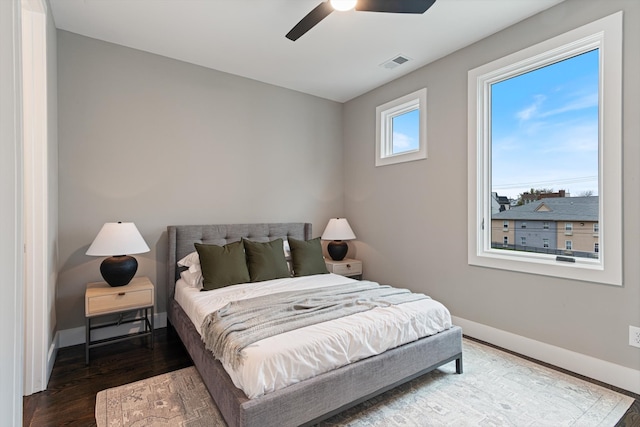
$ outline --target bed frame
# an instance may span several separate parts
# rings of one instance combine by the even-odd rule
[[[167,317],[183,342],[212,397],[228,425],[234,427],[272,426],[276,427],[312,425],[335,414],[433,370],[444,364],[455,361],[457,374],[462,373],[462,329],[455,326],[448,330],[401,346],[376,356],[370,357],[254,399],[248,399],[244,393],[236,387],[222,366],[204,346],[199,334],[186,314],[174,299],[175,283],[181,272],[176,262],[194,250],[194,242],[221,245],[245,238],[257,241],[269,241],[274,239],[290,237],[307,240],[311,238],[311,223],[274,223],[266,224],[199,225],[171,226],[167,227],[169,247],[167,293]]]

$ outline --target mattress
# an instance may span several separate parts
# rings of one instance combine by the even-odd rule
[[[387,350],[448,329],[452,326],[450,313],[444,305],[432,299],[429,298],[388,307],[379,307],[342,318],[302,328],[258,341],[243,350],[244,362],[237,370],[223,364],[236,387],[244,391],[248,398],[255,398],[367,357],[382,353]],[[325,287],[354,282],[355,280],[330,273],[318,275],[274,280],[236,285],[205,292],[188,285],[181,279],[176,284],[175,299],[187,314],[199,333],[205,316],[232,301],[287,291]]]

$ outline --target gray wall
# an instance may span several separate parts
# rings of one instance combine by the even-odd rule
[[[82,326],[84,321],[84,289],[87,282],[100,280],[99,265],[102,259],[89,257],[84,254],[104,222],[134,221],[151,249],[149,253],[137,255],[140,275],[148,275],[157,286],[157,311],[166,311],[166,225],[187,224],[303,221],[313,223],[314,236],[320,235],[330,217],[343,215],[342,104],[66,32],[58,31],[59,166],[59,273],[57,295],[58,330]]]
[[[640,230],[639,226],[640,138],[639,122],[640,76],[640,2],[617,0],[602,1],[568,0],[559,5],[345,104],[344,111],[345,173],[345,213],[359,238],[355,243],[358,257],[363,260],[366,278],[405,286],[427,293],[446,304],[455,316],[634,369],[640,369],[639,349],[628,346],[628,325],[640,326]],[[624,287],[618,287],[468,266],[467,258],[467,71],[476,67],[610,14],[624,9],[624,128],[623,132],[624,168]],[[374,168],[375,107],[423,87],[428,87],[428,160]]]

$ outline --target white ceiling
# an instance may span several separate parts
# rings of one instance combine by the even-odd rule
[[[50,0],[56,28],[172,58],[341,102],[351,99],[552,6],[564,0],[438,0],[424,15],[414,15],[350,11],[334,12],[295,42],[286,39],[285,34],[322,0]],[[400,54],[412,59],[392,70],[379,66]]]

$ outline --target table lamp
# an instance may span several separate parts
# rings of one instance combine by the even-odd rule
[[[136,254],[150,252],[149,248],[133,222],[128,223],[118,222],[116,223],[105,223],[91,245],[87,250],[86,255],[95,256],[108,256],[101,264],[100,269],[103,278],[110,286],[114,287],[123,286],[129,283],[136,273],[138,266],[137,260],[128,254]]]
[[[338,261],[342,260],[346,255],[348,250],[348,246],[345,240],[351,240],[356,238],[346,218],[331,218],[328,223],[321,237],[322,240],[332,240],[328,243],[327,250],[332,259]]]

